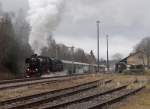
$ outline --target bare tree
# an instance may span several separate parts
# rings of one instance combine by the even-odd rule
[[[3,61],[6,57],[12,44],[13,37],[12,39],[11,35],[14,35],[14,33],[12,25],[10,18],[8,14],[3,15],[5,16],[1,16],[0,21],[0,45],[1,43],[0,52],[0,60],[2,64]]]
[[[96,62],[96,58],[92,50],[90,52],[90,63],[91,63],[95,64]]]
[[[140,43],[136,45],[135,50],[135,52],[141,52],[141,54],[140,58],[144,60],[143,61],[144,65],[149,66],[150,66],[150,37],[145,37],[147,38],[142,39]]]
[[[27,57],[33,53],[28,43],[28,40],[29,26],[26,25],[28,25],[25,21],[25,17],[16,17],[16,18],[15,20],[14,18],[12,23],[12,19],[13,16],[11,14],[7,13],[4,12],[3,15],[0,16],[0,45],[1,43],[0,52],[0,60],[1,66],[3,66],[12,72],[16,74],[17,72],[18,74],[24,71],[24,61],[26,57]],[[26,38],[26,40],[23,39]],[[16,22],[18,23],[15,23]],[[24,28],[25,27],[27,28]]]
[[[68,60],[72,61],[72,57],[74,60],[74,61],[88,63],[96,63],[96,61],[93,51],[90,52],[90,54],[85,53],[83,49],[77,48],[75,49],[73,55],[72,54],[72,50],[70,48],[63,44],[56,44],[55,40],[51,37],[49,40],[49,44],[48,47],[43,48],[42,51],[42,55],[50,57],[57,58],[63,60]]]
[[[120,61],[123,57],[123,55],[119,53],[117,53],[113,55],[112,58],[114,61]]]

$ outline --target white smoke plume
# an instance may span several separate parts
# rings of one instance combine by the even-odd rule
[[[34,51],[35,53],[39,54],[41,53],[41,49],[45,47],[48,47],[48,38],[50,37],[57,27],[61,20],[61,18],[63,11],[65,3],[65,0],[28,0],[29,4],[29,8],[27,20],[28,20],[31,27],[31,30],[29,38],[29,43]]]

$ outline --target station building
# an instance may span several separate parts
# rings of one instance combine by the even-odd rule
[[[126,70],[128,70],[136,72],[140,72],[142,70],[146,70],[144,69],[148,68],[149,63],[149,59],[147,59],[147,57],[143,54],[145,53],[139,52],[134,52],[136,53],[132,53],[128,56],[118,62],[117,62],[115,66],[116,66],[115,69],[116,72],[120,72],[120,73]]]

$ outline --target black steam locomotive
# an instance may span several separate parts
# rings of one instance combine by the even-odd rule
[[[26,69],[25,73],[26,71],[26,76],[29,77],[38,77],[46,73],[57,72],[63,71],[63,64],[61,60],[59,60],[47,57],[41,56],[37,56],[39,55],[36,54],[32,55],[29,59],[28,57],[25,61],[26,65]]]

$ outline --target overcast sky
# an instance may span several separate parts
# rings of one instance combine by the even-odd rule
[[[65,10],[63,14],[61,23],[57,29],[54,33],[54,37],[58,43],[63,43],[69,46],[73,46],[83,48],[86,52],[90,52],[90,50],[94,50],[94,51],[96,55],[96,46],[97,48],[96,41],[96,20],[100,20],[101,21],[100,28],[100,57],[106,58],[106,41],[105,37],[107,33],[109,36],[110,42],[109,46],[110,50],[110,58],[113,54],[118,53],[120,53],[126,56],[131,52],[136,44],[143,38],[147,36],[150,36],[150,12],[149,14],[150,6],[150,1],[148,0],[66,0],[66,5]],[[16,11],[20,8],[22,8],[26,10],[28,9],[28,1],[26,0],[0,0],[0,2],[2,2],[4,10],[9,11]]]

